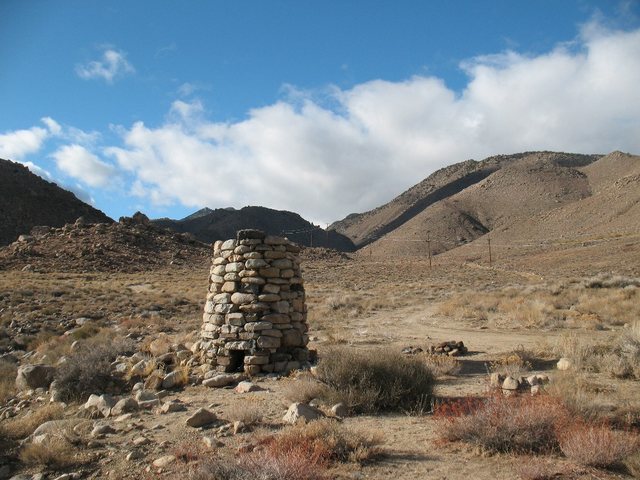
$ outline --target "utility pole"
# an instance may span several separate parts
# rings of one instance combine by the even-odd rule
[[[428,250],[429,266],[430,270],[432,267],[432,262],[431,247],[430,232],[427,232],[427,238]]]
[[[491,240],[488,236],[487,240],[488,242],[489,264],[490,268],[492,265],[492,257],[491,244]]]

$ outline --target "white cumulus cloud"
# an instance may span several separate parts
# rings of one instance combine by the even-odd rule
[[[57,167],[68,175],[77,179],[91,187],[106,187],[112,185],[117,181],[116,170],[113,166],[101,160],[94,154],[84,147],[76,144],[64,146],[55,151],[52,155],[56,162]]]
[[[113,84],[115,80],[122,77],[135,72],[133,65],[126,60],[126,53],[111,48],[105,49],[100,60],[91,61],[85,64],[76,65],[75,71],[79,77],[86,80],[95,79],[102,79],[109,84]]]
[[[26,129],[14,130],[0,134],[0,158],[21,161],[30,154],[37,153],[42,147],[45,141],[52,136],[60,135],[61,127],[56,121],[49,117],[45,117],[41,119],[47,128],[36,126]]]
[[[480,159],[490,155],[531,150],[555,150],[588,153],[605,153],[617,149],[640,153],[640,53],[640,31],[612,31],[589,24],[574,42],[563,44],[542,55],[531,56],[512,51],[472,58],[461,65],[468,76],[468,83],[461,92],[452,91],[439,77],[418,75],[402,82],[375,80],[344,90],[334,87],[327,99],[299,91],[275,104],[250,111],[246,119],[236,122],[218,122],[207,119],[201,102],[175,101],[163,125],[149,126],[140,121],[121,131],[123,144],[107,148],[105,152],[134,177],[135,193],[156,202],[210,207],[260,205],[297,211],[309,219],[328,221],[380,205],[440,167],[470,158]]]

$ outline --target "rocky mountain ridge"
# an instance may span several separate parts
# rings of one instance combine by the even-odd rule
[[[180,220],[164,219],[151,220],[156,225],[182,233],[190,233],[200,241],[211,243],[217,240],[233,238],[238,230],[247,229],[256,229],[261,230],[271,235],[285,236],[298,244],[305,246],[330,248],[341,251],[355,251],[355,246],[350,239],[336,231],[326,231],[306,220],[296,213],[287,211],[277,210],[259,206],[248,206],[238,210],[231,208],[221,208],[213,210],[208,208],[202,209]]]
[[[110,223],[114,221],[100,211],[78,199],[74,194],[34,174],[25,165],[7,160],[0,159],[0,246],[6,245],[16,240],[19,235],[27,233],[34,227],[44,225],[51,227],[61,227],[66,224],[74,222],[77,218],[82,217],[89,223]]]

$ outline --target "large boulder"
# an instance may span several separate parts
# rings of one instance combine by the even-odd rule
[[[20,390],[26,390],[40,388],[48,388],[52,382],[55,374],[55,366],[27,364],[18,368],[16,380],[16,387]]]

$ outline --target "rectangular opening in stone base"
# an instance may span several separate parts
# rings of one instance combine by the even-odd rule
[[[229,356],[230,362],[228,366],[228,372],[242,372],[244,368],[244,360],[246,351],[240,350],[229,350]]]

